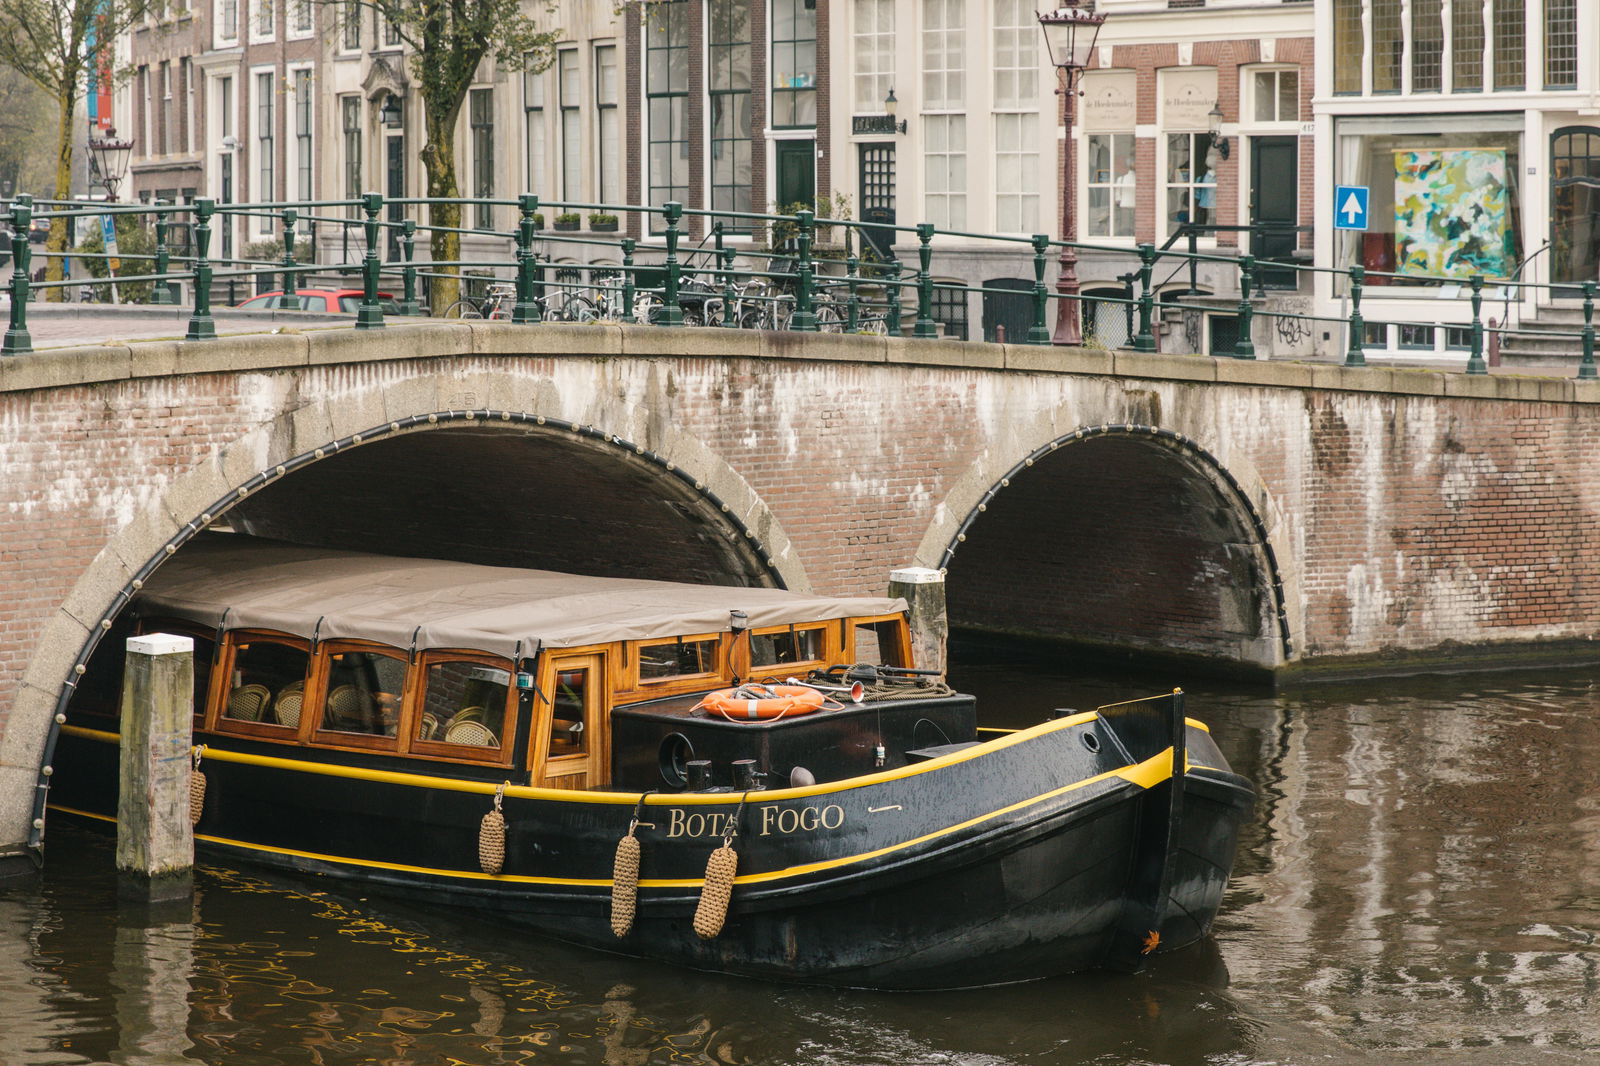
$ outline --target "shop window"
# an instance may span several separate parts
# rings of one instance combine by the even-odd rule
[[[1176,133],[1167,135],[1167,163],[1165,175],[1166,203],[1166,216],[1172,227],[1191,222],[1203,225],[1215,222],[1215,169],[1217,161],[1209,133]]]
[[[1087,202],[1086,235],[1092,237],[1134,237],[1137,184],[1134,134],[1130,133],[1095,133],[1086,138],[1086,188]]]
[[[478,661],[434,659],[427,662],[424,672],[424,687],[417,719],[415,738],[419,742],[444,744],[459,748],[484,748],[497,750],[501,747],[512,674],[508,669]]]
[[[642,643],[638,646],[640,682],[647,683],[682,678],[715,674],[718,669],[717,660],[718,638]]]
[[[824,631],[820,626],[803,629],[792,628],[751,634],[749,638],[752,670],[820,661],[824,654]]]

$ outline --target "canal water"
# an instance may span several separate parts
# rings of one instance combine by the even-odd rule
[[[1259,818],[1246,831],[1234,881],[1211,942],[1159,960],[1142,975],[1090,975],[967,993],[883,994],[802,989],[702,975],[567,948],[454,912],[419,909],[318,881],[204,866],[192,904],[171,915],[116,904],[109,838],[53,821],[45,877],[0,887],[0,1066],[209,1063],[221,1066],[369,1063],[409,1066],[723,1064],[862,1066],[1441,1064],[1595,1062],[1600,1040],[1600,674],[1431,677],[1275,694],[1213,683],[1187,683],[1189,714],[1207,721],[1232,763],[1259,784]],[[957,668],[953,680],[980,695],[989,725],[1027,725],[1055,706],[1084,708],[1184,682],[1154,669],[1132,678],[1086,677],[1062,663],[1006,663]]]

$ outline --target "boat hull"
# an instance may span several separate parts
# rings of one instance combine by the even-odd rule
[[[219,858],[354,880],[416,898],[460,905],[560,939],[705,970],[841,986],[927,990],[994,985],[1104,966],[1128,968],[1203,937],[1216,913],[1253,795],[1196,726],[1177,725],[1177,743],[1162,747],[1160,722],[1141,731],[1087,713],[892,771],[803,789],[657,795],[505,789],[505,867],[491,876],[479,867],[479,823],[492,804],[496,781],[433,778],[372,761],[365,766],[292,758],[208,736],[206,810],[196,830],[199,846]],[[115,810],[115,735],[69,728],[54,797],[60,807],[101,814]],[[738,870],[720,933],[704,940],[693,931],[710,855],[726,842],[738,854]],[[641,858],[635,920],[624,936],[612,932],[612,877],[615,849],[637,815]]]

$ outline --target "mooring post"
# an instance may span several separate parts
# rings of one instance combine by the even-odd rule
[[[914,660],[917,668],[938,670],[942,675],[947,665],[946,645],[948,634],[944,573],[940,570],[922,567],[908,567],[891,571],[888,595],[905,599],[909,607],[909,619]]]
[[[116,857],[120,895],[141,901],[160,902],[188,896],[192,889],[193,838],[190,816],[190,785],[192,766],[193,639],[184,635],[152,634],[128,639],[121,705],[121,738]]]

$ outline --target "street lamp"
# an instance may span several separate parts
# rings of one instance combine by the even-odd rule
[[[400,129],[403,125],[403,113],[400,98],[393,93],[389,93],[379,111],[379,117],[382,124],[386,129]]]
[[[116,202],[118,188],[126,173],[134,143],[131,139],[117,139],[115,127],[108,127],[103,136],[91,137],[88,142],[88,147],[106,191],[108,202]]]
[[[1078,0],[1066,0],[1065,5],[1054,11],[1037,14],[1052,62],[1062,73],[1062,86],[1057,91],[1064,99],[1062,238],[1064,244],[1059,260],[1057,291],[1060,297],[1053,344],[1078,345],[1082,340],[1078,303],[1079,286],[1076,272],[1077,256],[1072,244],[1076,239],[1073,199],[1075,192],[1071,127],[1077,78],[1090,62],[1099,31],[1106,16],[1081,8]]]

